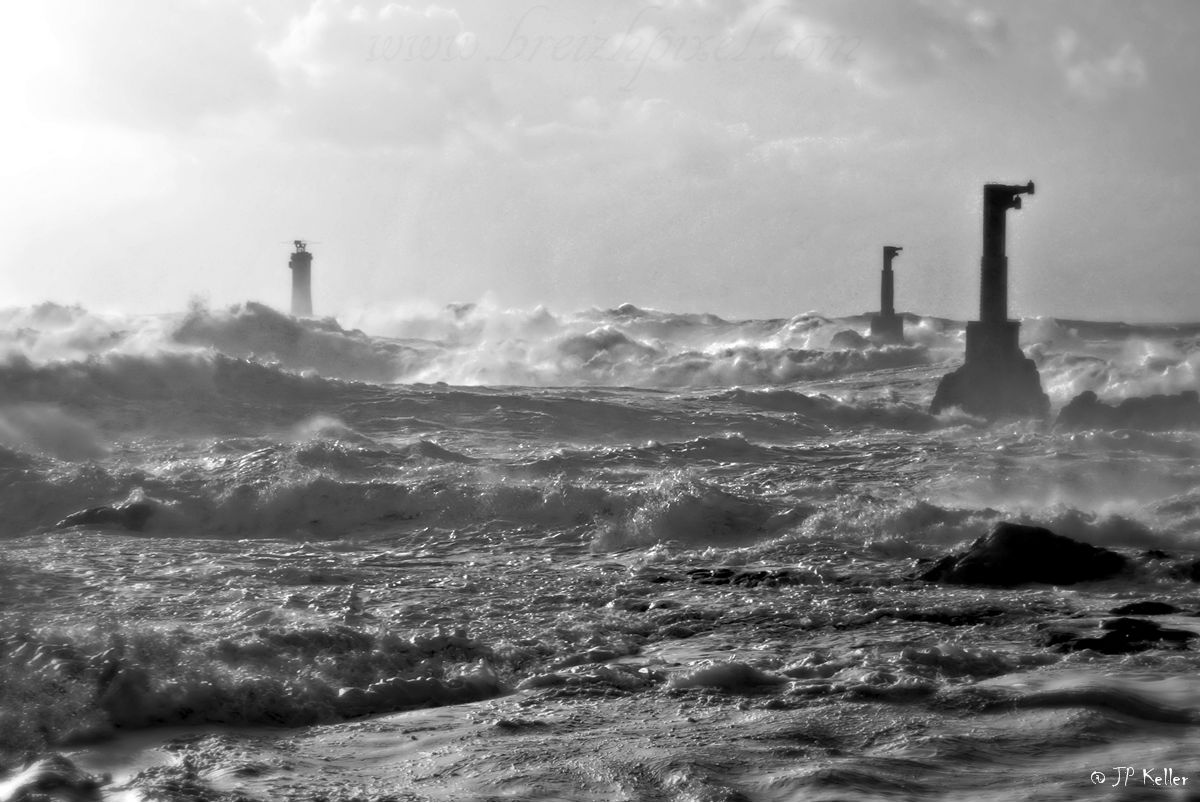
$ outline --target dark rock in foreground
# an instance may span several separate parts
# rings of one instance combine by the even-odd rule
[[[964,553],[943,558],[921,576],[922,580],[964,585],[1012,586],[1028,583],[1064,585],[1110,578],[1126,569],[1126,559],[1117,553],[1058,535],[1044,528],[1003,522],[996,525],[988,535],[979,539]]]
[[[1186,649],[1188,640],[1198,637],[1196,633],[1186,630],[1165,628],[1150,620],[1126,617],[1103,621],[1097,630],[1094,621],[1082,623],[1078,622],[1056,623],[1043,627],[1042,644],[1067,652],[1087,649],[1106,654],[1123,654],[1154,649]]]
[[[1127,398],[1114,405],[1101,402],[1093,391],[1087,391],[1075,397],[1061,410],[1057,419],[1057,426],[1069,429],[1120,429],[1163,430],[1200,428],[1200,395],[1195,391],[1187,391],[1174,395],[1160,395]]]

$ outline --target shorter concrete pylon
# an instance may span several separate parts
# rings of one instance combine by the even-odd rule
[[[870,338],[880,343],[903,343],[903,319],[894,312],[894,275],[892,267],[893,260],[903,248],[896,246],[883,246],[883,264],[881,276],[881,302],[879,314],[872,317],[870,328]]]

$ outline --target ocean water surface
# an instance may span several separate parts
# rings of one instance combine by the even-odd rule
[[[1172,606],[1161,625],[1200,631],[1200,587],[1180,568],[1200,553],[1200,432],[1060,429],[1031,421],[990,424],[960,413],[927,414],[938,379],[962,359],[963,324],[909,315],[904,346],[875,347],[838,333],[865,333],[868,320],[807,314],[790,319],[738,321],[625,307],[565,314],[468,306],[351,321],[301,320],[249,303],[161,316],[113,316],[57,305],[0,311],[0,769],[54,749],[91,772],[110,772],[109,799],[890,799],[1196,799],[1200,781],[1200,652],[1163,648],[1122,655],[1061,651],[1044,638],[1047,624],[1106,617],[1115,606],[1152,599]],[[1021,333],[1056,409],[1085,389],[1111,400],[1197,388],[1200,326],[1149,326],[1029,319]],[[915,580],[928,560],[962,548],[1001,521],[1028,523],[1126,554],[1134,567],[1115,581],[988,590]]]

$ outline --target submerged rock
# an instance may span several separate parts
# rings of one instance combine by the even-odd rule
[[[1139,601],[1115,607],[1110,610],[1111,614],[1123,616],[1151,616],[1178,613],[1180,609],[1173,605],[1159,601]]]
[[[148,767],[138,772],[128,783],[136,792],[135,799],[161,801],[250,801],[256,799],[236,788],[230,789],[227,783],[218,788],[204,777],[196,761],[190,756],[184,756],[183,760],[169,765]]]
[[[1040,583],[1064,585],[1110,578],[1126,568],[1126,559],[1115,552],[1073,540],[1040,527],[1003,522],[996,525],[988,535],[979,539],[963,554],[946,556],[920,576],[921,580],[966,585],[1013,586],[1028,583]]]
[[[503,693],[505,689],[488,667],[480,666],[471,674],[449,679],[426,677],[407,678],[398,676],[375,682],[365,688],[347,687],[339,690],[335,703],[338,712],[344,716],[353,717],[368,714],[386,713],[413,708],[458,704],[491,698]]]
[[[749,587],[790,585],[801,584],[812,581],[812,574],[786,568],[757,570],[751,569],[736,569],[725,567],[711,569],[688,569],[687,574],[693,582],[705,585],[736,585]]]
[[[1043,627],[1042,644],[1067,652],[1087,649],[1106,654],[1123,654],[1159,648],[1166,649],[1186,649],[1188,641],[1196,637],[1197,633],[1187,630],[1165,628],[1150,620],[1130,617],[1120,617],[1102,622],[1097,630],[1094,621],[1055,623]]]
[[[892,618],[902,621],[920,622],[958,627],[973,626],[992,621],[1006,614],[1006,610],[1002,608],[983,606],[958,610],[946,609],[918,610],[881,610],[881,618]]]
[[[1200,582],[1200,560],[1186,560],[1186,559],[1169,564],[1169,570],[1172,575],[1181,579],[1188,580],[1192,582]]]
[[[1127,398],[1114,405],[1101,402],[1093,391],[1087,391],[1075,397],[1061,410],[1057,419],[1057,426],[1069,429],[1117,429],[1166,430],[1186,428],[1191,429],[1200,428],[1200,395],[1195,391],[1187,391],[1174,395],[1157,395]]]

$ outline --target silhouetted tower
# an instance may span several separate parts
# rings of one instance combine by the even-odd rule
[[[983,254],[981,260],[980,301],[980,317],[978,322],[969,322],[967,328],[967,361],[974,359],[994,360],[1019,351],[1019,321],[1008,320],[1008,261],[1006,253],[1006,222],[1008,209],[1022,209],[1022,194],[1034,194],[1034,182],[1023,185],[986,184],[984,188],[983,211]]]
[[[943,377],[931,405],[931,413],[957,405],[968,412],[989,417],[1012,416],[1045,416],[1049,410],[1049,399],[1042,390],[1035,362],[1024,357],[1019,346],[1019,321],[1008,320],[1007,290],[1006,215],[1008,210],[1022,208],[1021,194],[1034,194],[1034,184],[1031,180],[1027,185],[986,184],[984,188],[983,211],[983,255],[981,261],[980,320],[967,322],[965,364],[956,371]]]
[[[307,251],[305,242],[301,240],[294,240],[295,251],[290,255],[289,266],[292,272],[292,299],[291,312],[293,316],[312,316],[311,277],[312,254]]]
[[[1031,180],[1026,186],[1015,186],[995,184],[985,184],[983,214],[983,255],[981,261],[981,279],[980,322],[1007,321],[1007,291],[1006,214],[1008,209],[1022,209],[1022,194],[1034,195],[1034,184]]]
[[[896,343],[903,342],[903,319],[895,314],[894,303],[894,275],[891,263],[903,248],[895,246],[883,246],[883,265],[881,275],[881,300],[880,313],[872,318],[870,332],[872,338],[883,342]]]

